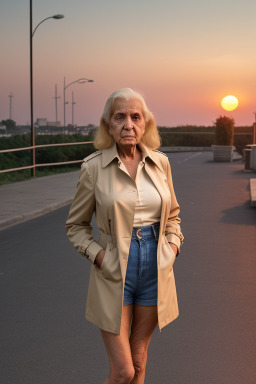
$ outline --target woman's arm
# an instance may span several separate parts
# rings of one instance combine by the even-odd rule
[[[66,222],[67,235],[73,246],[77,249],[79,253],[86,257],[94,264],[97,255],[103,248],[93,240],[91,233],[92,232],[92,228],[90,224],[95,207],[95,187],[92,172],[89,167],[88,162],[84,162],[82,165],[76,194],[70,209],[69,215]]]

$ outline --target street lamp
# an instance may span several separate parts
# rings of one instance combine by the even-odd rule
[[[51,16],[44,19],[40,22],[38,23],[34,30],[32,34],[32,38],[34,36],[35,32],[39,26],[41,24],[45,21],[49,19],[60,19],[64,18],[64,15],[60,14],[52,16]]]
[[[85,78],[81,78],[71,82],[67,85],[65,83],[65,76],[64,78],[63,96],[64,116],[64,129],[65,131],[66,123],[66,104],[68,104],[68,102],[66,102],[65,95],[66,89],[70,86],[75,83],[82,84],[90,82],[90,83],[95,81]]]
[[[30,0],[30,32],[29,36],[30,42],[30,107],[31,129],[31,135],[32,157],[31,162],[33,166],[31,170],[31,176],[34,177],[35,175],[35,134],[34,127],[33,108],[33,37],[36,31],[40,24],[49,19],[60,19],[64,18],[64,15],[59,14],[48,17],[39,22],[33,31],[33,21],[32,4],[32,0]]]

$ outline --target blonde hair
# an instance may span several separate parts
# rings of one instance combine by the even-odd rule
[[[142,110],[143,116],[145,120],[145,131],[141,139],[141,143],[151,149],[156,149],[160,147],[161,143],[161,139],[157,129],[154,117],[150,110],[148,108],[142,95],[135,91],[130,88],[122,88],[112,93],[107,100],[104,109],[102,116],[100,120],[100,125],[96,133],[94,143],[95,148],[99,149],[103,149],[110,148],[115,142],[113,136],[109,132],[109,125],[110,119],[114,111],[114,103],[116,99],[123,99],[127,101],[132,99],[139,100],[142,105]]]

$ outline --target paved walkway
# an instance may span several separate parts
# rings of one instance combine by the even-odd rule
[[[79,175],[79,171],[72,172],[48,176],[31,179],[26,181],[18,182],[0,186],[0,200],[1,204],[0,215],[0,230],[5,229],[11,226],[31,219],[71,203],[74,196]]]

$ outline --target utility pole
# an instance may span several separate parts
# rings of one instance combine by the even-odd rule
[[[58,113],[57,102],[59,98],[60,100],[60,96],[57,95],[57,84],[55,84],[55,96],[53,97],[55,100],[55,106],[56,120],[56,124],[57,126],[58,118]]]
[[[7,96],[10,98],[10,106],[9,119],[12,119],[12,99],[14,96],[11,91],[10,95]]]
[[[72,91],[72,124],[74,127],[74,105],[77,103],[75,102],[74,101],[74,95]]]

